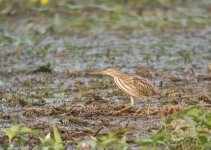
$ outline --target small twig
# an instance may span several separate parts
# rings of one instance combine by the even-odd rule
[[[104,127],[100,127],[93,135],[94,137],[98,135],[99,133],[103,128]]]

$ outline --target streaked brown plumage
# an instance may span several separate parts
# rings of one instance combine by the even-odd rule
[[[129,76],[129,75],[118,70],[113,68],[110,68],[103,71],[92,73],[95,74],[104,74],[109,75],[113,77],[115,82],[119,88],[127,94],[131,96],[131,106],[135,105],[134,104],[134,98],[145,97],[148,99],[148,97],[153,96],[159,94],[160,94],[159,90],[154,86],[146,79],[140,76]]]

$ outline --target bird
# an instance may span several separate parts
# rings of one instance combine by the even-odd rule
[[[104,75],[108,75],[113,77],[114,81],[118,87],[120,89],[125,93],[129,95],[130,97],[130,103],[129,107],[127,107],[123,110],[133,107],[135,103],[134,102],[135,99],[138,98],[142,97],[147,99],[148,101],[149,99],[149,103],[147,111],[148,115],[151,103],[152,102],[150,98],[151,96],[160,95],[160,92],[157,87],[156,87],[149,81],[143,77],[136,75],[129,75],[115,68],[109,68],[104,70],[91,73],[92,74]]]

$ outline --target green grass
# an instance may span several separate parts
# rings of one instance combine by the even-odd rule
[[[211,132],[210,134],[211,126],[211,112],[206,111],[205,106],[199,106],[192,106],[188,108],[183,110],[171,117],[168,117],[163,120],[163,126],[156,132],[150,135],[144,135],[139,139],[136,140],[135,144],[143,149],[160,149],[158,148],[167,149],[176,149],[187,150],[196,149],[207,150],[211,148]],[[108,149],[112,148],[123,149],[129,149],[129,145],[126,143],[124,135],[120,138],[116,138],[119,131],[112,133],[108,133],[108,136],[96,137],[92,137],[88,140],[83,141],[78,144],[79,149],[83,147],[88,145],[92,149]],[[125,133],[128,129],[122,129],[120,133]],[[180,124],[179,121],[183,123],[184,124]],[[173,122],[177,122],[174,125]]]
[[[196,149],[207,150],[211,148],[211,132],[210,134],[211,126],[211,112],[207,110],[207,106],[198,105],[196,106],[192,106],[188,108],[183,110],[176,114],[170,117],[165,118],[162,122],[163,124],[161,128],[156,132],[149,135],[144,135],[138,139],[135,140],[135,143],[132,145],[136,147],[140,147],[143,149],[156,149],[160,148],[169,149],[176,149],[187,150]],[[18,124],[9,128],[3,128],[1,129],[8,138],[8,142],[4,145],[6,149],[11,149],[15,147],[22,147],[20,148],[25,149],[30,146],[25,135],[29,135],[39,139],[39,143],[35,146],[31,146],[32,149],[43,148],[58,149],[62,149],[65,147],[63,145],[64,141],[62,142],[58,129],[53,125],[53,137],[51,137],[50,132],[46,137],[41,136],[39,132],[31,129],[27,127],[20,127]],[[126,128],[121,129],[107,134],[108,135],[100,136],[92,136],[86,140],[79,142],[77,146],[79,149],[87,147],[94,150],[95,149],[130,149],[130,145],[126,141],[125,133],[131,129]]]
[[[163,147],[167,149],[179,149],[186,150],[197,149],[201,149],[205,150],[211,148],[211,132],[210,134],[211,126],[211,112],[207,111],[204,106],[197,105],[199,106],[192,106],[188,108],[183,110],[171,117],[168,117],[163,120],[163,125],[161,129],[155,133],[149,136],[145,137],[144,137],[140,140],[137,141],[138,144],[145,149],[151,148],[155,149],[159,147]]]
[[[49,3],[45,5],[42,5],[38,2],[35,3],[31,1],[26,0],[14,1],[8,1],[4,0],[0,2],[0,16],[2,16],[2,19],[7,19],[19,16],[28,17],[32,15],[41,20],[46,26],[42,27],[45,31],[42,32],[52,32],[56,31],[60,33],[66,32],[71,29],[75,29],[77,31],[97,30],[99,28],[104,28],[110,30],[122,30],[129,31],[135,29],[151,28],[163,30],[170,28],[180,28],[199,27],[203,27],[210,24],[209,20],[210,16],[203,8],[194,7],[190,9],[186,9],[183,5],[184,1],[164,0],[140,0],[130,1],[126,0],[116,1],[106,0],[100,1],[90,0],[85,2],[83,1],[78,1],[74,0],[70,1],[66,0],[59,1],[53,0],[49,0]],[[197,0],[192,3],[197,5]],[[165,11],[165,7],[170,8]],[[44,17],[45,19],[41,18]]]
[[[8,138],[9,140],[7,144],[6,142],[4,148],[11,150],[18,147],[22,149],[28,149],[29,145],[29,140],[28,142],[26,136],[31,136],[36,137],[40,141],[38,145],[32,147],[29,149],[53,149],[60,150],[64,149],[63,143],[60,136],[59,132],[55,125],[53,127],[53,136],[52,138],[50,133],[45,136],[46,137],[41,136],[39,132],[34,130],[27,127],[22,127],[18,125],[15,125],[9,128],[5,128],[1,129]]]

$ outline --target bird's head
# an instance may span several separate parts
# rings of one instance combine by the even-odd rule
[[[104,75],[102,74],[113,76],[113,77],[120,72],[120,71],[114,68],[110,68],[106,69],[102,71],[94,72],[90,74],[101,74]]]

